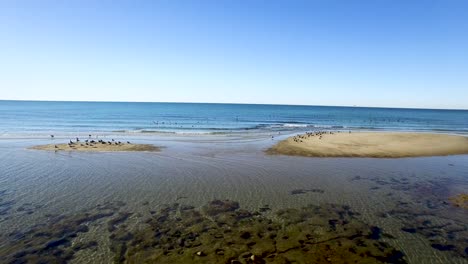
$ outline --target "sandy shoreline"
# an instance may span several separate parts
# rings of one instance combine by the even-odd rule
[[[339,133],[333,132],[323,132],[322,134],[310,133],[294,136],[280,142],[266,151],[269,154],[278,154],[299,156],[320,157],[361,157],[384,158],[419,157],[426,156],[441,156],[463,154],[468,154],[468,137],[442,134],[410,133],[386,132],[359,132],[351,133],[343,132]]]
[[[82,143],[68,144],[65,143],[61,144],[51,144],[34,146],[29,148],[34,150],[57,151],[72,151],[95,152],[122,152],[145,151],[160,151],[160,147],[155,146],[150,144],[130,144],[126,143],[116,144],[104,144],[98,143],[94,144]]]

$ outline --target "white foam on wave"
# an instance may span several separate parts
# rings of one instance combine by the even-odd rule
[[[292,127],[290,128],[299,127],[308,127],[311,125],[307,124],[292,124],[286,123],[288,124],[283,124],[283,127]]]
[[[315,128],[334,129],[346,128],[346,126],[336,125],[327,125],[309,124],[297,124],[285,123],[287,124],[283,124],[282,127],[293,128],[304,128],[308,127]]]

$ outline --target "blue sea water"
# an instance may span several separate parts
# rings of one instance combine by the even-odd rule
[[[0,101],[0,134],[4,135],[36,133],[53,133],[126,132],[144,133],[159,132],[188,133],[226,133],[248,131],[295,131],[321,129],[353,130],[357,129],[372,130],[438,131],[456,133],[468,133],[468,110],[442,110],[352,107],[314,106],[231,104],[177,103],[144,103],[122,102],[63,102],[29,101]]]

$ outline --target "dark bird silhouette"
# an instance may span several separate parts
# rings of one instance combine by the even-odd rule
[[[54,135],[50,135],[51,138],[54,138]]]

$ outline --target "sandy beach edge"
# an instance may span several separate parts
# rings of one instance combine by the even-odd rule
[[[369,158],[396,158],[419,157],[442,156],[468,154],[468,137],[460,135],[439,134],[433,133],[398,132],[328,132],[315,132],[302,134],[290,137],[279,142],[265,151],[269,155],[283,155],[313,157],[346,157]]]
[[[98,144],[92,145],[79,144],[75,144],[71,146],[68,144],[62,143],[64,144],[54,144],[38,145],[27,148],[31,150],[52,151],[68,151],[91,152],[160,152],[162,147],[149,144],[124,144],[118,145]]]

